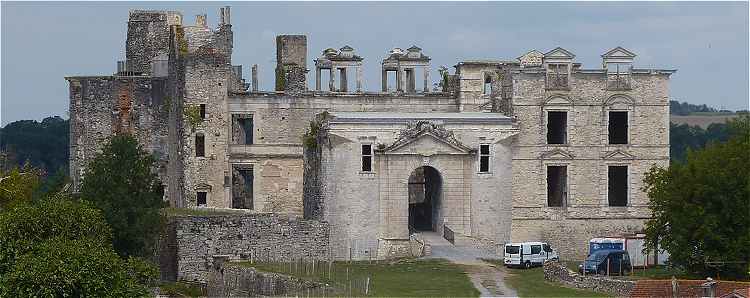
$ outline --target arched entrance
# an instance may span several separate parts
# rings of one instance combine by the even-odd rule
[[[440,216],[440,208],[442,192],[442,179],[439,172],[435,168],[428,166],[423,166],[414,170],[411,174],[408,181],[409,217],[408,221],[410,234],[416,231],[433,231],[437,230]]]

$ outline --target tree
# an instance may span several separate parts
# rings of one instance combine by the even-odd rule
[[[114,235],[114,248],[120,256],[132,256],[151,257],[153,252],[163,220],[159,210],[164,206],[163,197],[163,189],[154,171],[154,158],[140,147],[135,139],[128,135],[116,135],[104,146],[102,153],[95,157],[88,165],[81,187],[80,196],[85,200],[92,202],[95,206],[103,211],[106,220],[112,228]]]
[[[747,277],[750,273],[747,272],[750,254],[750,117],[745,115],[728,122],[731,138],[725,143],[712,143],[702,150],[688,151],[685,163],[672,163],[668,169],[652,168],[647,174],[644,180],[644,188],[650,199],[649,205],[654,217],[646,222],[647,244],[651,247],[655,246],[656,239],[659,239],[659,245],[670,253],[670,262],[684,268],[692,273],[738,277]]]
[[[62,196],[58,196],[33,204],[19,205],[0,213],[0,297],[138,297],[148,295],[147,281],[157,278],[158,269],[141,265],[136,261],[124,261],[117,256],[111,244],[112,234],[100,211],[85,203],[73,201]]]
[[[9,208],[16,204],[21,204],[30,202],[40,183],[40,179],[41,171],[27,164],[22,168],[14,167],[7,172],[0,172],[0,210],[8,209]]]
[[[69,159],[69,120],[65,120],[58,116],[53,117],[47,117],[40,122],[33,120],[24,120],[12,122],[0,129],[0,150],[9,152],[17,166],[21,166],[28,162],[33,166],[42,170],[47,173],[53,173],[60,169],[62,169],[67,172]]]

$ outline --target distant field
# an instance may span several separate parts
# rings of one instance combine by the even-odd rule
[[[676,124],[687,124],[693,126],[697,125],[705,129],[712,123],[723,123],[727,120],[737,117],[737,114],[718,114],[714,115],[698,114],[683,116],[674,115],[670,115],[670,121]]]

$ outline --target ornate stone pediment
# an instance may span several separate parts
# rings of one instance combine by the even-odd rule
[[[398,139],[392,144],[381,151],[389,153],[421,153],[423,155],[430,155],[440,153],[461,153],[465,154],[473,152],[473,150],[456,139],[452,132],[445,129],[441,124],[426,120],[413,121],[408,123],[406,128],[400,131]]]
[[[576,156],[564,150],[560,149],[555,149],[548,151],[544,152],[540,155],[541,159],[572,159]]]
[[[630,160],[635,158],[635,156],[625,151],[619,149],[613,151],[607,152],[604,154],[603,159],[614,160]]]

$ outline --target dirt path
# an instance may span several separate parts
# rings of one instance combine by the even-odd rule
[[[437,233],[423,233],[423,237],[431,247],[431,255],[425,258],[439,258],[446,259],[456,264],[462,265],[465,269],[476,289],[480,291],[480,297],[517,297],[516,292],[507,285],[504,280],[507,275],[507,270],[503,267],[498,267],[483,261],[479,258],[498,258],[495,256],[471,247],[455,246],[444,239]]]

